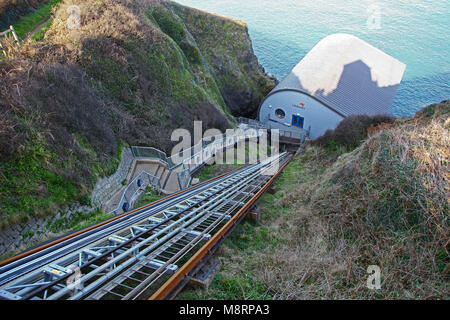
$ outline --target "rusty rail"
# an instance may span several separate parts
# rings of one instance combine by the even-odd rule
[[[210,251],[227,233],[245,214],[278,177],[291,160],[292,155],[288,160],[269,181],[265,184],[263,188],[258,191],[224,226],[198,251],[168,280],[148,299],[151,300],[162,300],[167,298],[177,287],[181,282],[189,276],[189,274],[204,257],[207,256]]]
[[[242,168],[242,167],[235,169],[231,171],[210,179],[189,188],[185,189],[173,194],[143,206],[122,214],[99,223],[76,232],[72,233],[50,242],[30,250],[24,252],[10,258],[0,261],[0,267],[1,267],[31,255],[70,239],[105,225],[111,222],[113,222],[119,219],[137,212],[141,210],[157,204],[170,199],[198,187],[224,177],[224,176]],[[244,167],[248,165],[244,165]]]

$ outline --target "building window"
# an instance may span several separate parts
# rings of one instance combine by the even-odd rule
[[[281,109],[276,109],[275,114],[275,116],[279,118],[280,119],[284,119],[286,115],[285,116],[285,112]]]
[[[292,120],[292,125],[297,127],[302,128],[304,127],[304,118],[298,115],[293,115]]]

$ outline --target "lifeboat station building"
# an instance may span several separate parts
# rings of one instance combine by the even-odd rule
[[[300,62],[285,79],[278,84],[266,97],[259,108],[258,114],[259,120],[268,128],[301,133],[308,129],[311,140],[319,137],[328,129],[334,129],[342,119],[351,115],[365,114],[369,115],[388,114],[405,71],[406,65],[362,40],[349,34],[333,34],[320,41]]]

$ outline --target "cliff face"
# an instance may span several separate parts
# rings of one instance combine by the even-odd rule
[[[13,24],[22,16],[28,13],[33,12],[31,11],[46,2],[46,0],[2,0],[0,4],[0,31],[3,31]]]
[[[240,22],[201,12],[164,1],[140,0],[100,0],[96,1],[64,0],[56,12],[53,22],[40,41],[28,41],[19,50],[11,49],[9,59],[0,62],[0,215],[3,225],[14,223],[36,214],[49,214],[74,201],[85,203],[97,177],[111,174],[116,168],[122,145],[148,145],[170,152],[173,144],[170,140],[172,130],[178,128],[192,130],[193,120],[203,120],[203,129],[216,128],[223,130],[232,126],[234,121],[230,111],[235,115],[247,115],[252,113],[264,93],[270,90],[271,82],[264,74],[253,53],[246,27]],[[78,5],[81,12],[81,26],[77,29],[68,28],[68,5]],[[201,17],[201,26],[195,23],[195,17]],[[219,45],[221,37],[227,41]]]
[[[212,15],[201,11],[171,3],[170,7],[180,17],[192,36],[196,39],[198,46],[204,57],[204,62],[212,74],[228,107],[234,116],[256,117],[258,107],[263,98],[274,88],[274,82],[267,75],[254,54],[251,40],[248,34],[248,28],[244,21],[217,16],[212,19]]]
[[[253,299],[404,299],[447,299],[450,288],[448,278],[450,270],[450,229],[449,212],[450,170],[450,100],[424,108],[412,118],[403,118],[369,127],[357,146],[351,143],[356,132],[350,125],[328,134],[328,143],[307,143],[299,155],[295,156],[275,183],[278,191],[274,194],[267,193],[258,201],[263,221],[259,224],[242,223],[220,250],[226,263],[207,291],[186,292],[180,299],[240,299],[244,296]],[[381,288],[373,291],[367,287],[370,265],[379,266],[381,275]],[[353,124],[361,129],[361,118],[355,118]]]

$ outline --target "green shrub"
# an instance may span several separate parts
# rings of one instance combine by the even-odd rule
[[[196,63],[200,63],[200,56],[198,48],[190,43],[186,39],[186,34],[183,25],[176,20],[171,13],[171,12],[161,7],[156,7],[151,14],[154,19],[157,23],[163,32],[173,39],[179,46],[182,50],[186,57],[190,62]]]
[[[377,115],[373,116],[363,115],[354,115],[348,117],[341,121],[337,127],[333,130],[327,130],[325,134],[315,140],[314,144],[334,150],[338,150],[340,147],[344,147],[349,150],[355,149],[357,147],[367,138],[368,130],[371,126],[376,126],[382,123],[392,123],[395,121],[395,117],[388,115]]]
[[[185,37],[185,32],[182,24],[176,21],[169,11],[160,7],[158,7],[153,10],[152,15],[158,24],[162,31],[172,38],[179,45]]]

